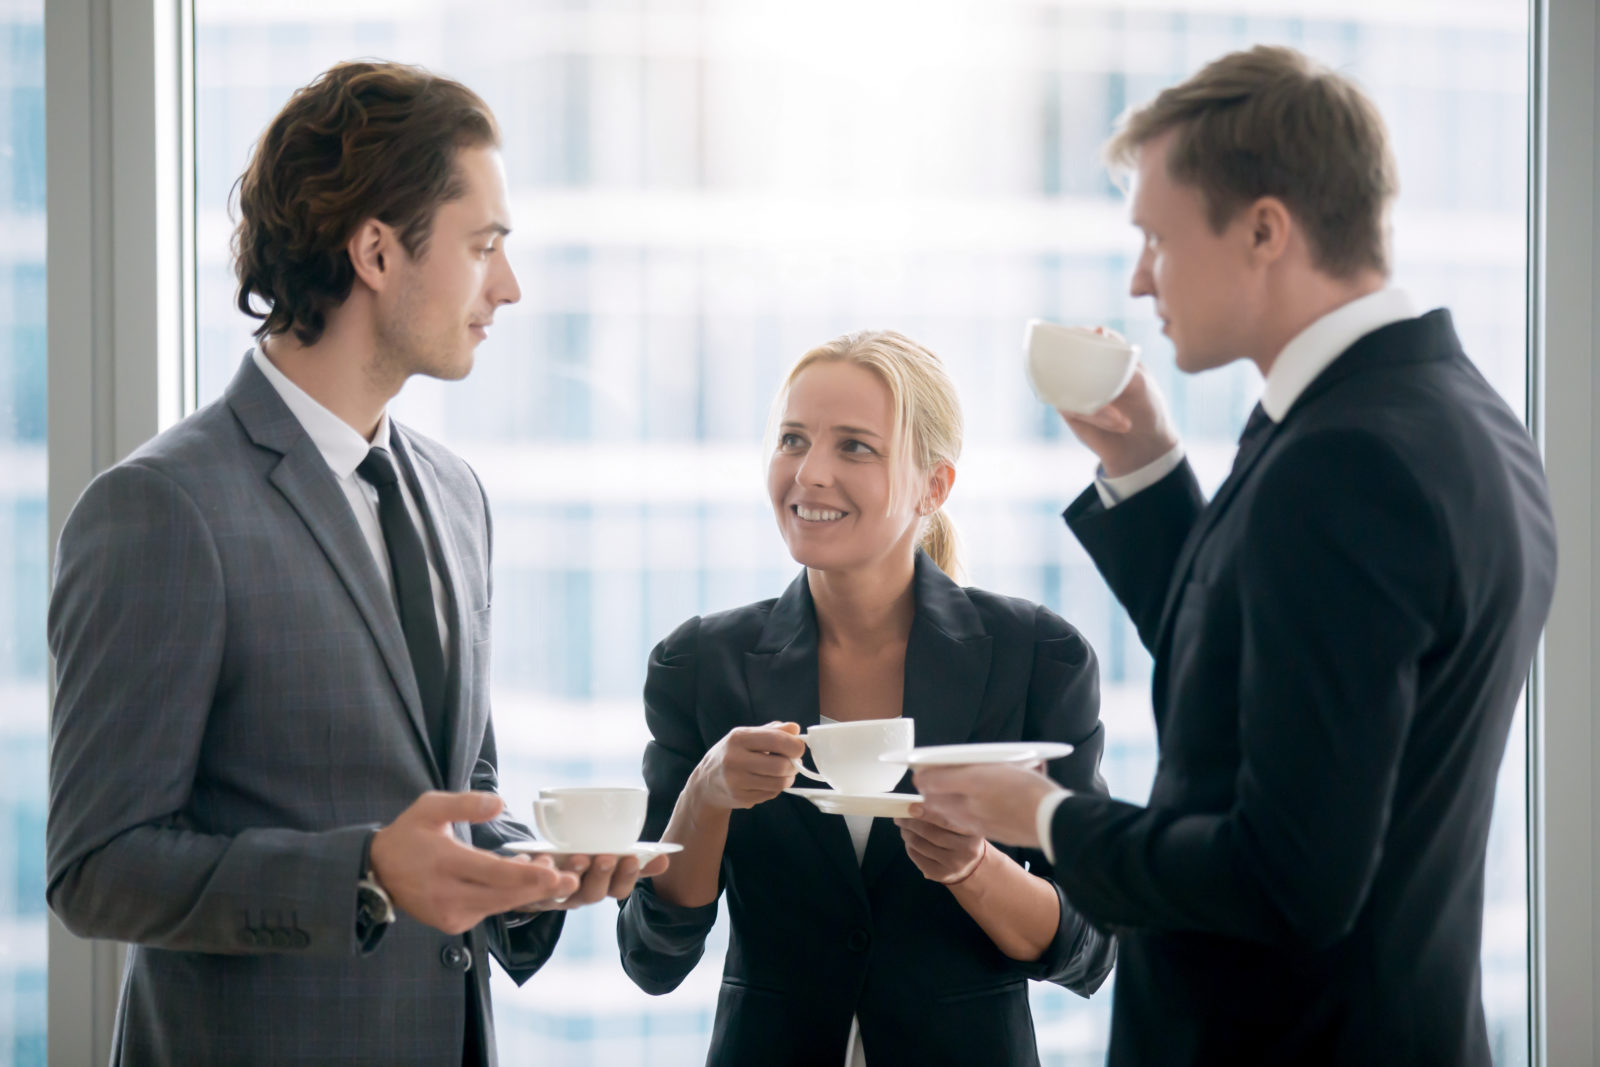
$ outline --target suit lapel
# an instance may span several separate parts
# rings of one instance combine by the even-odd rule
[[[818,632],[806,575],[803,571],[774,606],[755,648],[745,654],[744,674],[756,725],[770,721],[793,721],[805,730],[819,723],[818,666]],[[865,889],[847,827],[841,817],[822,813],[807,799],[785,794],[770,802],[791,813],[848,885],[865,900]],[[796,784],[802,786],[816,785],[802,778]]]
[[[460,558],[447,526],[439,495],[437,472],[430,462],[412,447],[398,426],[390,424],[402,465],[409,469],[426,531],[441,569],[441,579],[447,601],[445,614],[450,630],[447,649],[448,679],[446,690],[446,713],[451,726],[451,742],[445,780],[447,789],[466,789],[477,750],[472,738],[473,724],[463,708],[464,686],[461,673],[467,632],[466,610],[458,589],[461,572]]]
[[[1186,538],[1172,574],[1165,599],[1158,631],[1155,660],[1158,666],[1165,661],[1164,652],[1177,604],[1198,550],[1270,442],[1280,430],[1282,424],[1272,423],[1262,429],[1237,454],[1233,468]]]
[[[347,500],[319,451],[249,357],[227,391],[227,400],[249,436],[258,445],[280,454],[282,458],[267,476],[312,534],[366,623],[399,694],[418,743],[433,772],[437,786],[444,783],[432,753],[416,683],[397,613]]]
[[[971,740],[987,688],[993,640],[984,630],[979,615],[964,591],[919,550],[917,557],[915,582],[916,612],[907,646],[903,695],[903,714],[914,720],[917,746],[956,744]],[[898,829],[890,819],[875,818],[862,865],[862,877],[869,887],[905,848]],[[895,789],[899,792],[913,792],[909,773]]]

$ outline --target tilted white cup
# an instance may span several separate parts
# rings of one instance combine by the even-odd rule
[[[1038,319],[1029,321],[1025,341],[1025,372],[1030,386],[1041,401],[1059,410],[1082,415],[1092,414],[1116,398],[1127,386],[1136,370],[1140,349],[1113,331],[1096,332],[1093,328],[1064,326]]]
[[[880,761],[880,755],[914,747],[914,719],[899,718],[820,724],[812,727],[803,735],[818,769],[818,773],[809,772],[798,760],[794,761],[798,773],[831,786],[839,792],[859,794],[892,792],[905,772],[907,764]]]
[[[541,790],[533,805],[536,825],[541,836],[557,848],[588,854],[628,852],[637,842],[645,821],[648,795],[646,789],[631,787],[561,787]]]

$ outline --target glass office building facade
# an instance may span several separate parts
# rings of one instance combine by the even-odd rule
[[[1079,626],[1100,654],[1108,736],[1105,772],[1115,795],[1142,801],[1155,766],[1146,652],[1057,515],[1090,478],[1091,458],[1030,395],[1019,370],[1022,326],[1029,317],[1110,324],[1143,345],[1207,486],[1220,482],[1260,380],[1247,366],[1182,378],[1147,306],[1126,295],[1137,238],[1096,153],[1117,114],[1225,51],[1261,41],[1293,44],[1358,78],[1391,123],[1403,181],[1396,226],[1396,279],[1422,307],[1451,306],[1469,353],[1519,411],[1525,383],[1526,5],[1238,0],[1109,3],[712,0],[476,3],[195,0],[200,402],[218,397],[249,345],[251,323],[233,310],[228,193],[260,131],[292,90],[338,59],[375,55],[418,62],[464,80],[488,99],[502,122],[516,233],[507,243],[525,298],[502,314],[466,383],[408,385],[396,413],[459,451],[484,477],[496,514],[494,693],[505,793],[521,814],[540,785],[637,782],[645,734],[639,696],[648,648],[686,617],[778,594],[794,574],[765,502],[761,438],[773,389],[796,355],[841,331],[888,326],[919,338],[949,363],[967,409],[967,449],[950,509],[963,533],[972,583],[1044,602]],[[44,1038],[45,408],[42,2],[0,3],[0,491],[0,953],[0,1065],[42,1063]],[[656,999],[636,991],[618,966],[610,905],[572,915],[554,960],[522,988],[496,982],[502,1062],[683,1064],[704,1059],[726,937],[718,930],[702,964],[678,992]],[[1523,732],[1520,720],[1503,768],[1490,849],[1483,992],[1498,1063],[1527,1062],[1527,915]],[[1033,996],[1042,1057],[1052,1065],[1102,1062],[1112,988],[1089,1001],[1040,985]]]
[[[0,1065],[40,1067],[45,1063],[46,929],[43,844],[46,772],[47,670],[44,623],[47,583],[45,213],[43,0],[0,0]]]

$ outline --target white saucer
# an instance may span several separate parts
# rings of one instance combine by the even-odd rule
[[[914,767],[992,763],[1029,763],[1052,760],[1068,755],[1073,751],[1073,746],[1065,743],[1040,741],[1020,741],[927,746],[887,753],[880,756],[880,760]]]
[[[631,855],[637,858],[642,866],[659,856],[668,855],[682,851],[683,845],[677,843],[661,842],[636,842],[630,849],[623,853],[595,853],[561,848],[549,842],[541,841],[513,841],[502,845],[506,850],[536,855],[564,856],[577,855]]]
[[[910,817],[910,805],[921,803],[923,799],[920,795],[901,793],[869,793],[863,794],[845,793],[826,788],[789,787],[784,792],[808,799],[820,810],[827,814],[858,815],[892,818]]]

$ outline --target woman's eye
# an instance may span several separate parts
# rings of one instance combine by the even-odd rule
[[[859,455],[865,455],[876,454],[870,446],[863,442],[855,439],[851,439],[844,442],[841,447],[846,452]]]
[[[789,449],[802,447],[804,442],[800,436],[792,433],[787,433],[780,436],[779,441],[779,447],[783,449]]]

